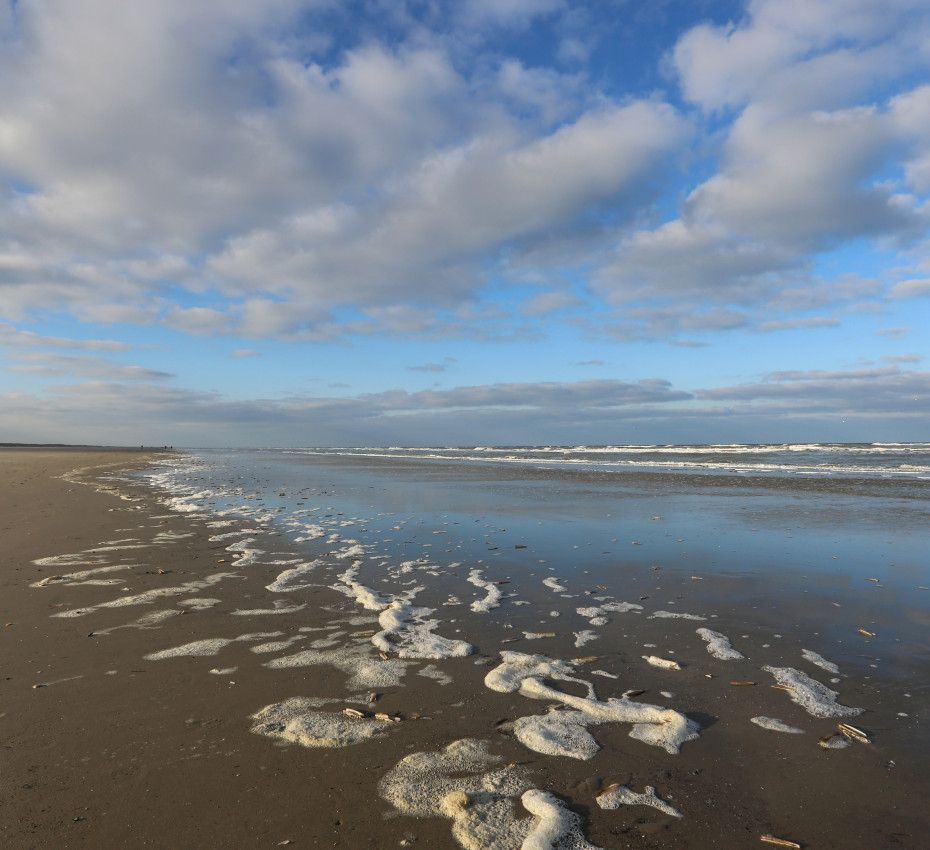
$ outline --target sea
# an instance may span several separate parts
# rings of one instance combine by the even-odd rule
[[[165,462],[147,475],[171,497],[175,510],[205,511],[275,527],[284,541],[307,557],[323,557],[349,539],[388,564],[421,557],[506,572],[515,585],[537,582],[528,571],[543,567],[607,587],[617,595],[635,592],[644,572],[700,581],[715,589],[706,602],[743,610],[765,600],[775,609],[809,612],[815,620],[822,604],[848,605],[859,619],[898,621],[893,637],[884,631],[891,652],[923,645],[930,603],[930,443],[756,445],[337,448],[191,450]],[[851,627],[841,621],[823,628],[842,631]]]

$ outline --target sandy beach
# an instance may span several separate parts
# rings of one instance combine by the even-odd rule
[[[880,619],[856,576],[836,599],[826,582],[774,595],[766,579],[702,561],[695,549],[688,564],[629,559],[652,540],[623,540],[624,554],[567,556],[541,531],[532,539],[518,523],[466,537],[464,508],[456,517],[342,510],[349,475],[363,481],[371,506],[390,497],[373,495],[384,474],[400,490],[414,478],[410,470],[371,471],[358,461],[344,473],[324,464],[303,470],[304,491],[287,493],[300,521],[267,503],[280,486],[261,466],[241,479],[241,511],[217,511],[215,470],[192,473],[189,494],[133,474],[148,466],[164,475],[166,456],[103,451],[0,451],[0,664],[1,844],[8,847],[458,847],[745,848],[772,834],[812,848],[917,848],[925,846],[928,738],[920,723],[926,718],[928,657],[917,606],[897,623]],[[426,500],[441,498],[441,476],[490,497],[490,483],[434,470],[415,479]],[[540,526],[551,518],[508,483],[510,512]],[[583,541],[592,532],[566,522],[554,535]],[[198,477],[213,477],[214,491],[197,491]],[[844,721],[867,741],[835,731]],[[823,689],[804,689],[811,676]]]

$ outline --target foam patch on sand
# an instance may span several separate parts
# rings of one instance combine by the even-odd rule
[[[255,533],[256,529],[241,529],[233,531],[211,535],[208,539],[211,542],[217,542],[237,537],[241,537]],[[226,525],[232,524],[233,521],[228,521],[221,524]],[[214,527],[215,523],[209,523],[207,526]]]
[[[262,643],[254,646],[250,648],[251,652],[258,654],[264,654],[281,651],[288,648],[295,643],[307,639],[302,635],[296,635],[281,640]]]
[[[560,583],[555,577],[548,577],[542,580],[542,584],[555,592],[562,593],[566,592],[568,588]]]
[[[591,630],[582,630],[574,633],[573,634],[575,638],[574,646],[577,648],[581,648],[588,643],[598,639],[599,635],[595,632]]]
[[[647,618],[650,619],[681,619],[697,621],[702,621],[708,619],[705,617],[688,613],[672,612],[664,610],[657,610]]]
[[[552,709],[545,715],[520,718],[514,723],[515,736],[530,749],[544,754],[565,756],[586,760],[599,750],[599,746],[585,727],[607,723],[625,723],[634,724],[629,736],[677,754],[682,744],[697,737],[699,726],[675,710],[632,701],[624,697],[599,701],[591,684],[572,675],[574,668],[571,663],[540,656],[506,651],[501,653],[502,664],[486,675],[485,684],[489,689],[505,693],[518,692],[528,698],[555,702],[567,707]],[[546,683],[546,680],[579,682],[587,688],[588,696],[577,696],[560,691]]]
[[[205,639],[192,642],[176,647],[170,648],[145,655],[145,660],[161,660],[172,658],[189,656],[194,657],[212,656],[217,654],[226,647],[237,642],[250,642],[267,638],[281,636],[284,632],[268,632],[262,633],[245,634],[234,638],[221,638]]]
[[[813,651],[803,648],[801,652],[804,659],[822,669],[835,675],[840,673],[839,667],[834,663],[829,661],[819,654]]]
[[[338,748],[362,743],[384,734],[394,725],[390,722],[366,718],[350,718],[341,713],[325,712],[316,710],[320,701],[312,698],[294,697],[279,703],[268,705],[252,716],[255,722],[250,731],[254,733],[311,748]]]
[[[343,542],[353,544],[333,554],[338,559],[355,559],[364,557],[366,554],[366,548],[356,541],[347,541],[349,540]]]
[[[472,602],[470,607],[473,612],[485,613],[494,608],[499,607],[502,594],[497,585],[492,582],[486,581],[483,577],[483,572],[479,569],[472,569],[467,578],[468,582],[486,591],[486,595],[483,599]]]
[[[677,661],[656,656],[644,656],[641,657],[650,665],[661,669],[677,671],[682,670]]]
[[[417,675],[437,681],[441,685],[451,684],[454,680],[452,677],[433,664],[427,664],[418,671]]]
[[[45,587],[50,585],[67,583],[80,582],[85,579],[98,575],[133,569],[137,565],[131,564],[118,564],[98,567],[93,568],[60,575],[49,576],[39,581],[31,583],[29,587],[38,588]]]
[[[185,607],[191,610],[207,610],[219,604],[222,600],[214,598],[190,598],[192,599],[183,600],[177,603],[180,606]]]
[[[721,660],[739,660],[744,659],[744,656],[733,648],[729,639],[724,635],[718,632],[705,628],[700,628],[695,631],[703,640],[707,642],[707,650],[712,656]]]
[[[35,565],[45,567],[58,567],[81,566],[99,564],[105,564],[107,559],[100,555],[89,555],[90,550],[86,550],[81,552],[63,554],[36,559],[31,562]]]
[[[256,540],[252,536],[226,546],[226,551],[230,552],[238,556],[232,561],[231,566],[238,568],[255,564],[259,555],[264,554],[263,550],[250,546]]]
[[[778,719],[765,716],[758,716],[750,718],[750,722],[762,728],[772,731],[793,734],[804,734],[804,730],[789,725]]]
[[[81,617],[101,609],[118,608],[153,603],[156,599],[193,593],[209,588],[228,578],[238,577],[237,573],[229,573],[223,572],[206,576],[205,578],[188,582],[178,586],[158,588],[132,595],[122,597],[102,603],[52,614],[51,617],[66,618]]]
[[[468,656],[474,651],[473,646],[465,641],[445,638],[434,633],[439,625],[439,620],[429,618],[435,610],[424,607],[414,607],[410,601],[397,600],[391,603],[379,616],[379,624],[382,630],[370,638],[373,645],[381,651],[395,653],[402,658],[439,659]]]
[[[91,634],[98,635],[106,635],[118,630],[125,629],[137,629],[142,630],[159,628],[162,623],[166,621],[182,614],[183,611],[176,609],[170,609],[156,610],[144,615],[131,623],[96,630]]]
[[[605,625],[609,622],[609,618],[604,615],[608,613],[620,613],[639,612],[643,610],[643,606],[634,603],[620,602],[609,602],[598,606],[594,606],[579,608],[575,609],[579,615],[589,620],[589,624],[595,626],[601,626]]]
[[[350,598],[354,599],[367,610],[380,611],[388,606],[392,600],[383,596],[367,586],[360,584],[357,580],[360,565],[356,564],[337,576],[340,583],[329,586],[334,590]]]
[[[532,820],[516,818],[513,798],[531,788],[523,768],[513,765],[502,766],[503,758],[490,752],[487,741],[463,739],[454,742],[438,752],[418,752],[405,757],[380,780],[378,787],[379,795],[402,814],[419,818],[446,817],[452,821],[452,834],[459,845],[467,850],[520,850],[530,831]]]
[[[307,581],[307,577],[322,563],[319,559],[311,562],[303,563],[281,572],[272,583],[265,586],[267,590],[274,593],[285,593],[312,587],[313,583]]]
[[[781,668],[766,666],[761,669],[772,674],[776,681],[787,690],[792,700],[813,716],[820,718],[854,716],[861,714],[865,709],[845,706],[836,702],[837,692],[830,689],[821,683],[811,678],[804,673],[793,668]]]
[[[549,792],[531,788],[521,796],[521,804],[535,818],[530,831],[521,846],[521,850],[601,850],[584,838],[581,827],[581,818],[575,813],[566,808],[562,801]]]
[[[409,662],[393,658],[385,660],[373,655],[371,646],[368,642],[331,649],[311,648],[295,654],[266,661],[265,666],[271,669],[281,669],[321,665],[334,667],[343,671],[350,676],[347,685],[351,690],[399,686],[408,666]]]
[[[301,526],[302,530],[300,535],[294,538],[296,542],[302,542],[315,540],[323,537],[327,534],[323,526],[312,524]]]
[[[152,540],[154,544],[168,543],[183,539],[194,537],[197,532],[185,532],[159,531]],[[126,542],[124,541],[116,541],[119,542]]]
[[[293,604],[280,600],[272,602],[273,608],[237,609],[229,613],[235,616],[258,616],[279,615],[295,613],[300,611],[307,607],[306,603],[300,604]]]
[[[544,655],[533,655],[510,651],[501,651],[501,664],[488,672],[483,683],[491,690],[501,693],[521,692],[525,682],[532,679],[546,679],[578,683],[587,688],[589,698],[594,696],[593,686],[584,680],[575,676],[574,665],[570,662],[550,658]]]
[[[617,786],[606,790],[595,798],[600,809],[609,810],[617,810],[621,805],[636,806],[648,806],[672,817],[681,818],[683,814],[656,795],[654,786],[646,786],[643,793],[637,793],[624,786]]]

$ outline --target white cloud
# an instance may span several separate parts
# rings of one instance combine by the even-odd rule
[[[890,294],[892,298],[899,299],[907,299],[921,297],[930,296],[930,278],[923,278],[921,279],[910,279],[896,283],[891,289]]]
[[[926,5],[919,0],[891,0],[879,3],[869,0],[751,0],[744,20],[724,26],[699,25],[681,37],[672,51],[672,61],[686,97],[705,108],[739,107],[754,99],[804,100],[813,93],[816,97],[847,95],[878,76],[900,72],[905,63],[919,66],[926,51]],[[889,40],[907,45],[911,50],[878,49]]]

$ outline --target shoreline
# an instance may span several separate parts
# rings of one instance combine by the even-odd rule
[[[378,782],[410,752],[437,752],[459,737],[482,739],[504,760],[526,766],[538,788],[557,792],[584,821],[588,839],[600,847],[745,847],[764,833],[797,835],[812,847],[916,846],[925,823],[920,807],[927,779],[902,751],[893,770],[886,763],[907,737],[883,726],[881,752],[864,746],[810,757],[814,722],[804,736],[778,734],[731,723],[730,716],[757,712],[758,688],[729,688],[727,668],[710,658],[692,626],[678,652],[686,667],[676,675],[635,665],[641,643],[657,643],[671,631],[670,622],[611,614],[598,642],[578,650],[557,619],[550,620],[560,637],[516,641],[506,625],[531,626],[531,616],[515,606],[483,620],[468,612],[443,615],[440,634],[473,642],[473,656],[410,664],[401,687],[385,686],[377,709],[407,718],[378,739],[340,750],[289,746],[250,731],[253,713],[294,697],[327,697],[335,710],[351,704],[346,670],[331,666],[269,668],[240,634],[260,634],[269,643],[338,621],[354,622],[342,631],[375,633],[378,615],[327,585],[349,567],[323,539],[295,549],[274,527],[258,528],[264,556],[239,564],[249,547],[229,551],[236,538],[208,540],[237,526],[209,529],[209,522],[250,522],[170,514],[146,485],[119,483],[138,503],[48,476],[66,465],[61,454],[39,459],[3,497],[5,571],[1,578],[4,660],[2,724],[10,769],[0,783],[14,813],[0,835],[9,846],[226,846],[273,846],[285,840],[304,847],[396,847],[415,836],[419,847],[455,847],[448,819],[402,817],[378,795]],[[700,736],[674,756],[627,738],[628,727],[600,726],[594,731],[601,750],[591,761],[546,757],[524,748],[512,735],[513,720],[545,709],[546,703],[483,688],[481,680],[498,663],[500,650],[568,658],[597,651],[598,665],[621,676],[622,688],[645,687],[650,703],[675,675],[676,704],[700,725]],[[66,568],[37,567],[31,561],[118,543],[132,536],[146,547],[123,550],[118,563],[131,564],[112,586],[28,586]],[[73,619],[48,616],[131,593],[143,593],[234,570],[240,574],[179,598],[220,597],[211,608],[180,607],[175,596],[152,605],[100,609]],[[638,791],[648,784],[686,814],[683,822],[641,806],[603,812],[594,803],[597,790],[618,781]],[[309,555],[321,557],[311,585],[280,597],[265,590],[288,566],[279,562]],[[208,639],[232,640],[215,656],[146,660],[152,653]],[[880,688],[848,678],[841,698],[881,716]],[[759,640],[740,635],[728,621],[719,625],[748,656],[764,655]],[[270,610],[274,599],[305,607],[286,613],[230,617],[234,610]],[[779,716],[791,723],[805,719],[778,691],[771,691]],[[522,596],[546,604],[556,595],[534,584],[519,588]],[[137,620],[154,610],[177,610],[177,616],[139,628]],[[437,666],[452,680],[445,685],[414,671]],[[893,802],[899,837],[894,839],[881,811]],[[440,581],[467,587],[468,565]],[[514,570],[484,565],[490,579]],[[306,645],[299,640],[276,656],[292,655]],[[597,679],[598,692],[610,693],[611,679]],[[802,764],[806,773],[801,782],[791,772]],[[135,466],[138,456],[113,461]]]

